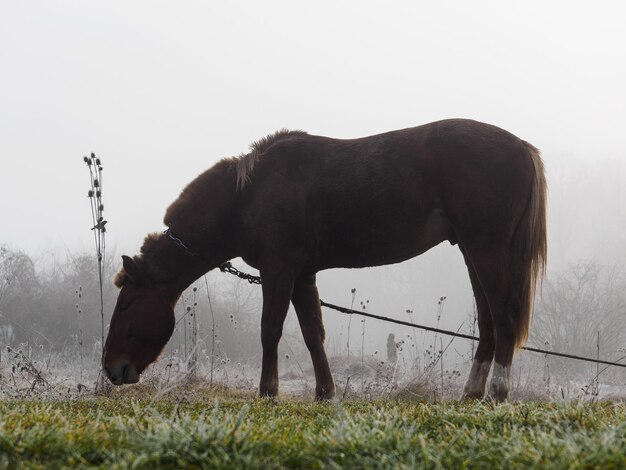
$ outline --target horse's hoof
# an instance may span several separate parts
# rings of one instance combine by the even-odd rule
[[[276,398],[278,395],[278,389],[276,388],[271,388],[261,387],[259,390],[259,396],[262,398]]]
[[[479,390],[464,390],[464,391],[461,398],[463,400],[481,400],[483,399],[485,395],[485,391],[483,390],[477,391]]]
[[[332,387],[327,388],[329,389],[322,388],[316,389],[316,395],[315,397],[316,401],[325,401],[332,400],[335,396],[335,388],[334,386]]]
[[[487,398],[492,401],[496,403],[502,403],[507,401],[509,392],[508,388],[502,384],[499,386],[494,386],[493,383],[490,388],[489,393]]]

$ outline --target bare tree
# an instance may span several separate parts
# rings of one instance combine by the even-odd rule
[[[13,250],[3,246],[0,250],[0,325],[10,325],[15,334],[10,337],[20,341],[29,336],[43,336],[36,331],[39,327],[36,317],[41,297],[41,286],[38,280],[33,261],[27,254],[18,250]]]
[[[615,268],[611,269],[601,266],[592,260],[571,265],[566,271],[546,279],[543,286],[542,294],[536,301],[530,340],[536,345],[557,351],[595,357],[597,353],[598,335],[600,340],[600,353],[603,358],[611,360],[621,356],[619,350],[626,346],[626,281]],[[571,361],[560,361],[561,369],[570,373],[574,365]]]
[[[76,335],[79,328],[76,318],[78,289],[81,291],[81,308],[85,316],[84,334],[89,346],[100,340],[100,310],[98,277],[94,269],[94,255],[69,255],[65,262],[55,265],[54,272],[45,269],[36,269],[36,264],[26,253],[0,246],[0,328],[10,326],[12,334],[2,334],[2,344],[11,342],[16,343],[31,341],[59,350]],[[111,283],[105,283],[104,294],[112,302],[117,291]],[[106,266],[106,277],[111,278],[113,270],[109,262]]]

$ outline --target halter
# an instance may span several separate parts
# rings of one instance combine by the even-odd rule
[[[261,284],[261,280],[260,276],[255,276],[241,271],[233,267],[230,262],[226,262],[221,265],[217,266],[221,272],[225,272],[233,274],[247,281],[251,284]],[[202,254],[190,248],[179,238],[174,236],[171,232],[171,228],[168,228],[163,232],[169,239],[173,241],[175,245],[183,249],[187,255],[194,257],[198,257],[202,259],[205,259]]]
[[[167,228],[163,233],[179,247],[183,249],[187,254],[193,257],[202,257],[200,253],[188,247],[181,239],[174,236],[171,232],[171,228]]]

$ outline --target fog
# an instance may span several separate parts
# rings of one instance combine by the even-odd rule
[[[4,2],[0,8],[0,245],[28,253],[41,271],[78,253],[93,252],[86,169],[81,158],[93,151],[103,162],[108,247],[110,255],[136,254],[146,233],[161,230],[164,211],[191,179],[222,158],[246,152],[250,143],[280,128],[301,129],[313,134],[344,138],[359,137],[451,117],[466,117],[495,124],[534,144],[543,152],[549,187],[548,273],[559,274],[582,260],[620,269],[626,262],[626,147],[623,136],[626,125],[626,80],[624,4],[612,1],[597,7],[585,2],[372,2],[110,2]],[[468,331],[474,307],[467,274],[458,249],[446,243],[415,259],[398,265],[364,270],[333,270],[317,276],[323,300],[349,306],[356,288],[355,307],[366,301],[369,311],[408,320],[406,310],[411,308],[415,322],[435,325],[440,297],[446,297],[439,326]],[[406,331],[366,322],[369,353],[384,347],[388,332],[406,335]],[[329,346],[348,320],[327,311]]]

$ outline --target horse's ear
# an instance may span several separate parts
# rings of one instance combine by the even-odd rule
[[[134,259],[126,255],[122,255],[123,264],[123,268],[126,274],[126,277],[132,282],[136,284],[139,283],[141,277],[139,268],[137,264]]]

